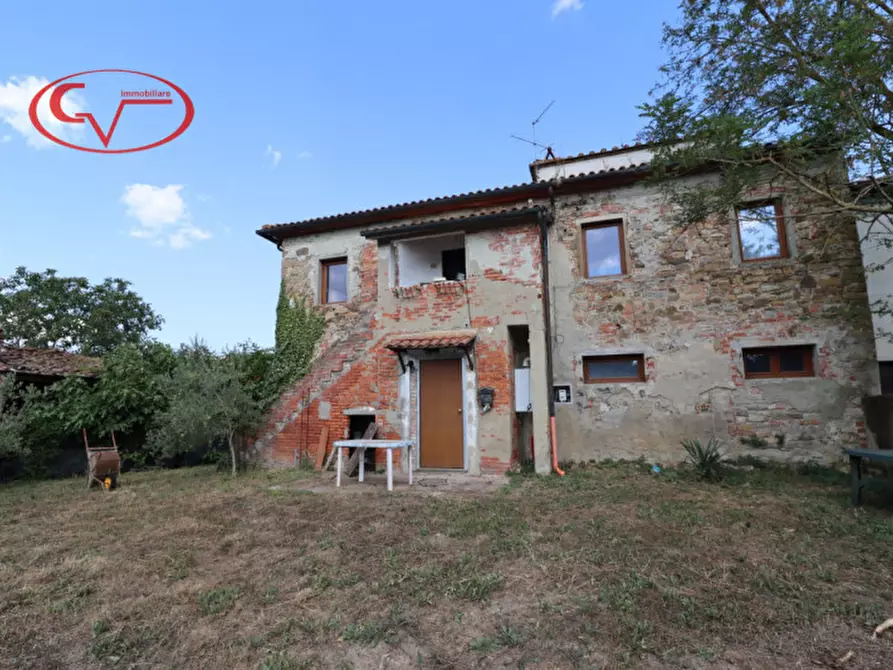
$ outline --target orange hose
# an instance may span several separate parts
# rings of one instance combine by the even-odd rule
[[[552,465],[553,471],[557,473],[560,476],[565,476],[565,472],[558,465],[556,432],[555,421],[555,417],[551,415],[550,419],[552,455]]]

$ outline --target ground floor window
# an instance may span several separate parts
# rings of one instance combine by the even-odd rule
[[[814,377],[814,345],[806,346],[785,346],[750,348],[743,349],[744,369],[746,378],[775,378],[798,377]]]
[[[624,354],[622,355],[592,356],[583,356],[584,378],[585,383],[643,382],[646,380],[644,354]]]

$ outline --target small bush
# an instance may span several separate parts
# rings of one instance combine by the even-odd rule
[[[695,470],[701,479],[715,481],[722,477],[722,463],[724,456],[721,448],[723,443],[712,436],[706,445],[702,445],[699,439],[684,439],[682,443]]]

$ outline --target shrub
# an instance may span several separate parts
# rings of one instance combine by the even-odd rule
[[[699,439],[686,439],[681,442],[700,479],[718,481],[722,476],[722,463],[724,456],[722,449],[722,442],[712,436],[705,446],[701,444]]]

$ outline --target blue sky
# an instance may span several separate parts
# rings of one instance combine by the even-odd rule
[[[641,126],[635,106],[645,100],[661,62],[660,24],[675,17],[674,3],[658,0],[575,0],[329,1],[257,2],[184,3],[59,2],[19,3],[3,11],[0,47],[0,277],[22,264],[35,271],[49,268],[98,281],[108,276],[123,277],[167,320],[157,338],[176,345],[197,333],[217,348],[248,339],[271,345],[280,267],[276,247],[253,234],[262,225],[526,181],[533,148],[509,138],[510,133],[530,136],[530,123],[553,98],[556,102],[538,127],[536,139],[552,144],[561,156],[632,141]],[[133,69],[165,77],[186,90],[195,105],[195,121],[181,137],[158,149],[122,155],[97,155],[44,144],[23,119],[21,106],[32,86],[80,71],[103,68]],[[146,115],[125,113],[120,123],[121,139],[153,133]],[[84,90],[83,107],[107,127],[115,104]]]

